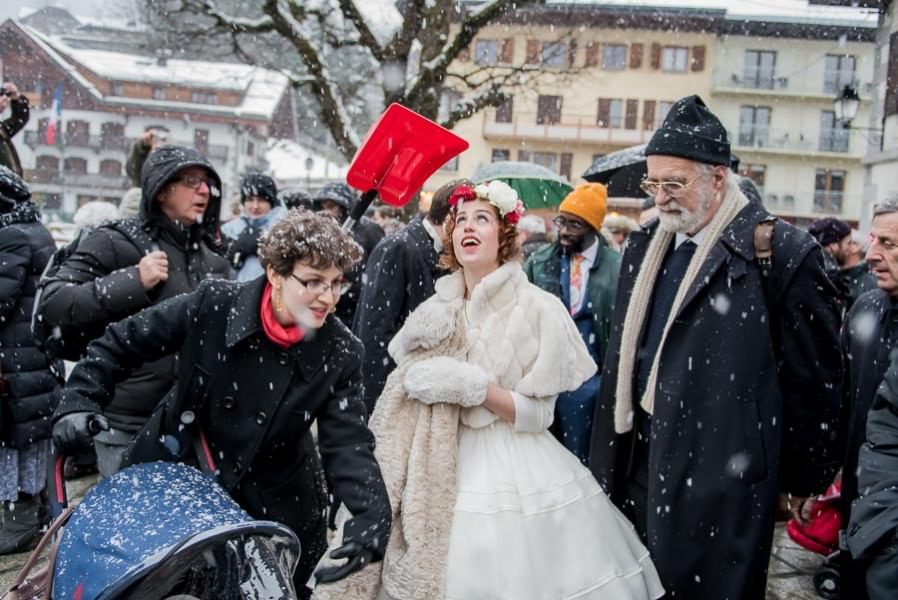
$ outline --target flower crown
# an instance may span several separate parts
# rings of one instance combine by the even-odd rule
[[[515,224],[519,221],[524,210],[524,204],[519,198],[517,192],[507,184],[499,180],[493,180],[476,186],[472,188],[467,185],[461,185],[455,188],[449,199],[449,204],[456,209],[464,201],[484,200],[496,207],[504,220],[509,224]]]

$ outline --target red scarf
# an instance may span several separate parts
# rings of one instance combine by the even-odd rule
[[[292,325],[286,328],[278,322],[271,301],[272,291],[272,287],[270,283],[266,283],[263,293],[261,307],[261,320],[264,331],[268,338],[277,345],[286,349],[302,340],[304,336],[303,330],[298,325]]]

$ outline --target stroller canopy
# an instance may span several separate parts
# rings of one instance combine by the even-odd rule
[[[53,578],[53,596],[55,600],[131,598],[164,598],[174,593],[188,593],[201,598],[294,598],[291,577],[299,552],[299,543],[291,530],[277,523],[252,520],[212,478],[189,466],[174,463],[156,462],[131,466],[97,485],[76,509],[63,532]],[[216,588],[198,593],[204,585]]]

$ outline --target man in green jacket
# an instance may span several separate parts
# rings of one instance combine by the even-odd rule
[[[601,380],[602,364],[610,332],[621,259],[618,253],[610,249],[600,233],[607,206],[607,190],[604,185],[592,183],[579,186],[566,197],[559,207],[559,214],[554,220],[558,233],[558,241],[537,251],[527,261],[524,268],[530,282],[560,298],[569,311],[598,367],[597,373],[576,390],[562,394],[557,399],[552,430],[558,439],[586,465],[588,460],[593,414]]]

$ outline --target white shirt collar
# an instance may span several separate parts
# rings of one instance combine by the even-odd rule
[[[707,225],[691,236],[679,232],[675,234],[675,249],[679,248],[681,244],[688,240],[696,244],[696,246],[700,245],[708,234]]]
[[[595,262],[599,245],[598,239],[595,239],[591,245],[587,248],[581,252],[576,253],[582,255],[587,263],[591,264]]]
[[[435,228],[433,224],[425,216],[422,221],[423,226],[425,230],[432,239],[434,248],[437,253],[441,253],[443,249],[443,245],[442,240]]]

